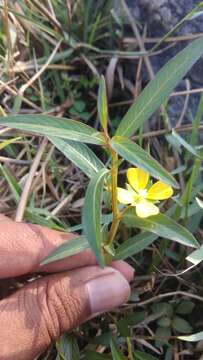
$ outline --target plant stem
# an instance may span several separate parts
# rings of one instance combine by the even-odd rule
[[[107,244],[108,245],[110,245],[112,243],[117,231],[120,221],[120,216],[116,218],[114,219],[116,220],[113,220],[109,233]]]
[[[116,219],[118,214],[117,197],[117,185],[118,167],[118,157],[116,152],[114,151],[112,151],[112,162],[111,177],[112,195],[112,202],[113,220],[115,220]]]
[[[113,240],[117,231],[120,221],[123,216],[132,206],[131,205],[127,206],[122,212],[117,212],[117,214],[115,218],[115,220],[113,220],[112,225],[110,229],[108,240],[107,246],[108,245],[113,241]]]
[[[117,187],[118,167],[118,156],[116,152],[111,148],[110,149],[110,150],[112,157],[111,180],[111,187],[112,203],[112,207],[113,219],[109,233],[107,244],[108,245],[110,245],[112,242],[114,238],[119,225],[120,219],[120,215],[117,203]]]
[[[129,360],[133,360],[134,359],[133,354],[132,344],[130,338],[128,337],[125,339],[127,340],[128,354],[128,358]]]

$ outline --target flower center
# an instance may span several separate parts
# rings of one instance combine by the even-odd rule
[[[146,198],[147,194],[147,189],[142,189],[138,190],[138,193],[140,197],[145,198]]]

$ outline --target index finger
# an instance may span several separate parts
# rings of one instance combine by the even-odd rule
[[[0,218],[0,278],[13,277],[39,270],[39,264],[43,258],[44,258],[53,250],[64,242],[74,238],[73,234],[59,232],[45,227],[24,223],[17,223],[1,215]],[[97,264],[95,258],[90,250],[86,250],[81,253],[71,256],[67,259],[64,259],[42,267],[41,271],[55,272],[72,269],[79,267]]]

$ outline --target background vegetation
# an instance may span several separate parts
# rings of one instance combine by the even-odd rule
[[[136,24],[125,2],[121,1],[122,5],[119,10],[114,8],[113,1],[101,0],[95,7],[95,2],[90,0],[71,1],[49,0],[42,2],[35,0],[19,0],[15,2],[6,0],[1,4],[2,16],[0,42],[1,76],[0,80],[1,98],[0,114],[34,114],[41,113],[79,120],[98,129],[97,102],[98,80],[100,74],[104,74],[106,78],[111,122],[109,126],[112,134],[130,105],[136,98],[149,80],[153,79],[154,75],[151,59],[177,43],[191,41],[191,35],[183,38],[169,37],[158,47],[152,47],[161,41],[148,38],[144,24]],[[185,342],[178,340],[177,335],[196,333],[202,330],[203,292],[201,265],[184,272],[192,264],[185,260],[187,250],[182,245],[160,238],[141,253],[129,258],[129,262],[136,268],[136,276],[132,288],[132,295],[129,303],[111,313],[91,321],[76,330],[71,334],[65,334],[57,344],[53,346],[43,359],[85,359],[92,360],[113,359],[149,359],[201,359],[202,342]],[[81,231],[81,214],[88,178],[49,142],[41,137],[23,134],[15,131],[2,128],[0,132],[1,165],[0,182],[0,212],[5,214],[19,221],[24,220],[62,230]],[[202,217],[202,165],[195,151],[201,143],[203,103],[202,89],[189,89],[187,85],[189,80],[186,76],[186,90],[174,92],[161,108],[136,135],[138,142],[146,149],[150,148],[151,154],[170,172],[175,175],[181,187],[180,196],[173,198],[170,216],[188,228],[196,237],[201,245],[202,235],[201,223]],[[173,125],[168,112],[168,107],[171,97],[184,96],[184,107]],[[136,230],[121,225],[116,239],[119,244],[136,234]],[[198,103],[195,115],[188,106],[188,102],[193,93],[197,94]],[[120,179],[124,181],[127,162],[123,162],[120,168]],[[105,154],[96,153],[105,162]],[[144,51],[153,48],[148,57]]]

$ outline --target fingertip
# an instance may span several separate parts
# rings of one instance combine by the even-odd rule
[[[94,316],[98,314],[106,312],[111,310],[121,305],[127,301],[130,295],[130,287],[128,282],[124,276],[117,270],[110,271],[111,267],[109,270],[110,272],[98,277],[91,280],[86,284],[89,296],[89,298],[91,313]],[[106,267],[106,271],[108,270]]]
[[[115,269],[119,271],[125,278],[128,282],[131,282],[133,280],[135,272],[134,268],[126,262],[121,260],[117,260],[119,261],[114,261],[111,266]]]

